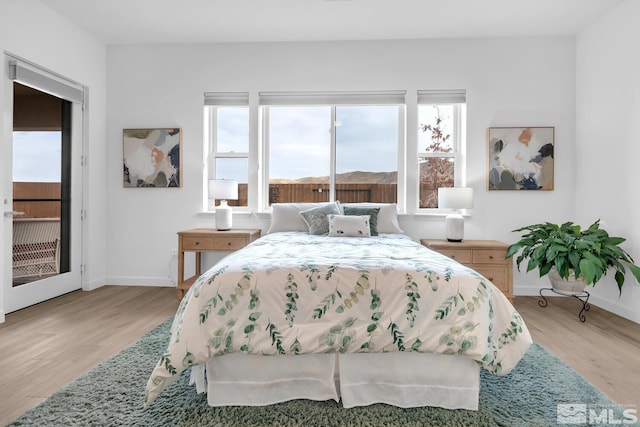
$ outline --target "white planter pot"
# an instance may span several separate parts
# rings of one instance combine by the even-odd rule
[[[583,293],[586,285],[582,277],[577,279],[575,277],[573,271],[570,271],[568,279],[564,279],[560,276],[555,268],[552,268],[548,274],[549,280],[554,290],[564,294],[575,295]]]

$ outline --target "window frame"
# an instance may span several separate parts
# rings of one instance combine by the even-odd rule
[[[420,208],[420,159],[425,158],[451,158],[454,162],[454,187],[466,186],[466,90],[419,90],[416,107],[416,173],[416,190],[414,206],[415,212],[419,214],[435,214],[449,212],[451,209],[433,208]],[[420,149],[420,106],[437,106],[439,105],[453,106],[452,140],[451,142],[452,152],[430,152]]]
[[[406,143],[405,139],[406,91],[371,91],[367,92],[261,92],[259,101],[261,122],[262,148],[262,156],[261,160],[263,165],[261,176],[262,182],[259,205],[262,212],[271,210],[269,203],[269,157],[270,153],[269,138],[269,107],[330,107],[331,117],[328,127],[330,134],[330,144],[329,201],[335,201],[336,187],[336,178],[336,111],[337,107],[377,106],[392,105],[398,107],[397,153],[396,165],[397,175],[397,201],[399,209],[403,209],[404,196],[406,181],[404,171],[405,160],[404,156]]]
[[[203,114],[204,131],[203,132],[205,140],[203,145],[204,149],[203,198],[203,211],[208,212],[216,211],[213,203],[208,199],[208,180],[216,178],[216,160],[227,158],[242,158],[247,159],[248,169],[250,169],[251,135],[251,112],[249,104],[249,92],[207,92],[205,96]],[[218,110],[221,108],[246,108],[248,117],[247,126],[249,131],[247,145],[249,151],[243,152],[237,151],[218,151]],[[246,206],[232,206],[232,210],[244,211],[248,211],[251,204],[249,195]],[[248,170],[247,177],[247,187],[251,188],[251,172]]]
[[[330,182],[331,188],[330,199],[335,200],[335,106],[378,105],[398,105],[397,186],[397,204],[399,214],[430,215],[441,215],[450,211],[446,209],[419,207],[419,162],[421,157],[454,157],[454,186],[466,185],[466,90],[418,90],[411,92],[401,91],[320,92],[206,92],[203,119],[204,123],[203,166],[203,212],[212,212],[208,199],[207,188],[208,179],[215,176],[215,158],[246,158],[248,163],[248,195],[247,206],[233,206],[234,212],[268,214],[271,210],[269,203],[269,106],[331,106],[332,116],[330,124],[332,152]],[[455,104],[454,131],[452,136],[454,153],[429,153],[420,149],[419,109],[421,105],[438,105]],[[217,152],[217,107],[247,107],[249,119],[249,139],[248,152]],[[402,99],[402,102],[366,102],[377,97],[385,99]]]

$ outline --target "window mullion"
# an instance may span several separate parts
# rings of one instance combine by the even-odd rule
[[[418,157],[442,158],[452,158],[456,159],[457,157],[457,153],[455,152],[419,152]]]
[[[454,161],[454,186],[463,186],[465,183],[465,177],[463,176],[464,166],[462,160],[463,154],[461,151],[461,145],[462,137],[461,108],[460,104],[456,104],[453,109],[453,125],[455,138],[454,145],[455,156]]]
[[[213,178],[214,174],[213,170],[213,166],[215,162],[213,154],[214,150],[213,143],[213,135],[214,122],[213,117],[215,114],[215,108],[211,107],[205,107],[206,116],[204,117],[205,127],[204,132],[206,140],[204,154],[204,162],[203,166],[205,173],[203,173],[202,191],[203,203],[203,210],[207,212],[210,208],[210,202],[208,198],[208,180]]]
[[[262,173],[263,181],[263,185],[261,197],[261,209],[263,210],[269,208],[270,180],[269,170],[270,168],[269,155],[270,151],[269,142],[270,128],[269,107],[258,107],[261,109],[262,123],[262,144],[263,148],[262,155],[262,161],[263,169]]]
[[[250,153],[244,152],[223,152],[219,153],[213,153],[212,156],[216,158],[247,158],[249,154]]]
[[[336,133],[337,135],[336,124],[337,117],[336,110],[337,108],[334,104],[331,108],[331,114],[330,133],[331,137],[330,148],[330,168],[329,181],[330,197],[330,201],[335,201],[337,197],[335,185],[336,179],[336,151],[337,153],[336,144]]]
[[[209,144],[209,148],[208,159],[209,159],[208,166],[209,167],[208,174],[209,179],[215,179],[215,154],[217,151],[217,107],[213,107],[209,109],[209,139],[212,143]]]

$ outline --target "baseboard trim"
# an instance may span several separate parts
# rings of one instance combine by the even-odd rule
[[[99,288],[105,285],[106,283],[106,279],[105,277],[101,277],[101,278],[89,280],[90,281],[83,281],[82,286],[82,290],[87,291],[91,291]]]
[[[105,278],[105,284],[109,285],[122,286],[138,286],[161,287],[176,287],[176,285],[172,283],[171,279],[167,277],[137,277],[115,276]]]

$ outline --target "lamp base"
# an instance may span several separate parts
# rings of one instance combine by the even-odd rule
[[[445,236],[448,241],[455,242],[461,242],[464,237],[464,219],[462,215],[457,213],[453,213],[448,215],[445,219]]]
[[[215,221],[216,229],[220,231],[229,231],[232,227],[232,208],[228,206],[226,200],[221,200],[220,205],[216,207],[215,212]]]

